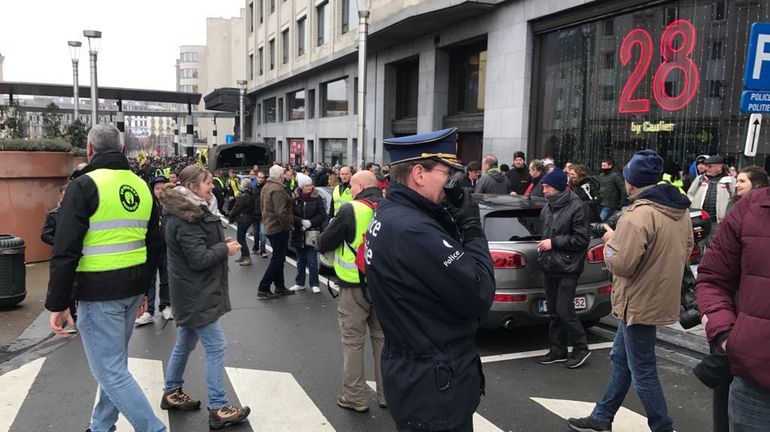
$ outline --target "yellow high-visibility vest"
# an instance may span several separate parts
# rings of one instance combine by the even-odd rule
[[[341,195],[339,191],[342,185],[337,186],[333,190],[334,215],[336,216],[342,204],[353,201],[353,200],[349,183]]]
[[[147,259],[147,251],[145,241],[153,205],[152,196],[146,183],[140,178],[128,170],[98,169],[86,174],[91,177],[97,187],[99,202],[97,209],[89,219],[89,227],[83,241],[82,254],[76,272],[98,272],[122,269],[146,263]]]
[[[374,214],[374,210],[366,204],[362,202],[353,200],[348,203],[353,206],[356,223],[356,229],[353,243],[344,242],[335,250],[334,261],[334,269],[337,276],[343,281],[353,284],[357,284],[360,282],[358,270],[355,261],[356,255],[353,251],[357,251],[363,240],[363,234],[366,232]]]

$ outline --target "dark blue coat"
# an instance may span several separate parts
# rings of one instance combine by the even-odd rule
[[[385,335],[385,343],[382,355],[382,374],[388,406],[398,429],[423,430],[445,430],[459,427],[470,420],[480,401],[484,383],[480,360],[473,345],[479,319],[491,306],[495,289],[494,273],[487,241],[484,237],[462,241],[454,223],[446,211],[405,186],[395,183],[390,185],[387,198],[381,201],[367,235],[367,260],[366,274],[374,305]]]

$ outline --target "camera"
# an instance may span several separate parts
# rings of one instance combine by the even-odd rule
[[[593,234],[595,238],[602,238],[606,232],[605,225],[610,227],[613,231],[616,229],[618,222],[623,212],[617,211],[611,216],[603,223],[596,223],[592,224]]]

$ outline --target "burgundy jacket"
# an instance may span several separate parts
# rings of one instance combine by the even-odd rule
[[[700,264],[696,288],[697,302],[702,314],[708,318],[705,328],[709,341],[717,343],[727,338],[726,350],[733,374],[753,382],[770,391],[770,254],[767,249],[770,244],[770,188],[760,188],[752,191],[738,202],[720,225],[719,230]]]

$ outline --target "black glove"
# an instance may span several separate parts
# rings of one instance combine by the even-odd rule
[[[447,206],[454,219],[465,240],[469,240],[474,238],[483,237],[484,233],[481,225],[479,205],[473,201],[471,191],[467,188],[464,192],[461,205],[459,207]]]

